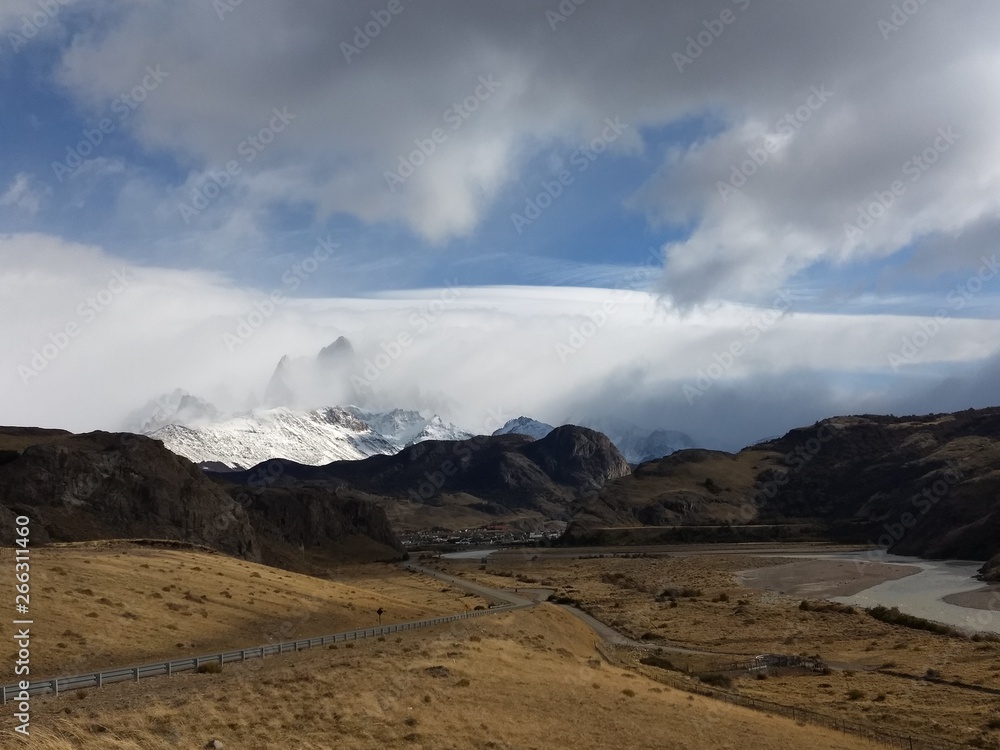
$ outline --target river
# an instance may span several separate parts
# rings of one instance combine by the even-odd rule
[[[949,604],[942,599],[948,595],[980,589],[985,584],[974,578],[983,562],[944,560],[927,560],[919,558],[868,552],[798,555],[780,555],[786,557],[855,561],[859,560],[920,567],[920,572],[899,579],[878,584],[851,596],[830,597],[833,601],[865,607],[877,606],[894,607],[905,613],[972,631],[1000,633],[1000,598],[995,598],[991,610],[976,609]]]

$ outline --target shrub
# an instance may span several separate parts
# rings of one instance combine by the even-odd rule
[[[622,690],[622,694],[628,697],[635,697],[636,694],[634,690],[627,688]]]
[[[880,605],[866,610],[870,616],[889,624],[898,625],[914,629],[923,630],[942,635],[957,636],[962,635],[959,631],[946,625],[903,613],[897,607],[887,608]]]
[[[676,669],[670,660],[658,655],[650,655],[640,658],[639,662],[642,664],[668,670]]]
[[[859,700],[863,698],[865,694],[862,690],[856,688],[848,691],[847,695],[848,699],[854,701]]]
[[[199,665],[196,671],[201,674],[218,674],[222,672],[222,666],[217,662],[213,661]]]
[[[699,675],[698,679],[702,682],[717,687],[727,689],[732,687],[732,679],[727,675],[716,673],[711,673],[709,674]]]
[[[729,602],[730,599],[728,594],[724,592],[717,594],[717,596],[711,601],[716,602]]]

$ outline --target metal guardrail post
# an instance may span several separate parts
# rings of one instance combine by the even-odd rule
[[[58,678],[51,680],[52,689],[51,689],[55,697],[58,697],[59,694],[58,689]]]
[[[139,675],[139,668],[135,667],[133,671],[134,673],[134,682],[138,682],[140,678]]]

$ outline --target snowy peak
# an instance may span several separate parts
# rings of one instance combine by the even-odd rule
[[[493,435],[516,434],[528,436],[538,440],[547,436],[554,428],[553,426],[525,416],[520,416],[507,422],[500,428],[493,433]]]
[[[337,406],[304,412],[281,407],[233,416],[197,427],[172,424],[152,432],[150,436],[163,442],[168,449],[194,462],[220,464],[230,468],[249,468],[270,459],[282,458],[304,464],[319,465],[339,460],[356,460],[379,454],[392,454],[399,451],[397,447],[350,412]]]
[[[472,435],[453,424],[445,422],[437,414],[428,419],[422,416],[418,411],[397,409],[386,412],[373,412],[351,406],[345,408],[354,415],[369,424],[372,428],[401,449],[409,445],[426,440],[459,440],[471,438]]]
[[[354,350],[349,340],[345,336],[340,336],[331,344],[320,351],[316,358],[317,363],[324,365],[329,363],[336,364],[344,362],[352,362],[354,357]]]
[[[352,398],[353,391],[350,385],[350,377],[357,365],[354,348],[346,337],[340,336],[314,356],[307,356],[292,358],[286,355],[281,358],[265,390],[264,403],[267,408],[285,407],[294,408],[309,407],[324,403],[341,403]]]
[[[336,406],[305,411],[282,407],[252,410],[244,414],[222,415],[213,410],[207,417],[197,410],[198,420],[176,420],[167,424],[156,424],[144,433],[163,442],[168,449],[196,463],[227,467],[231,469],[249,468],[267,460],[281,458],[309,465],[320,465],[340,460],[358,460],[374,455],[391,455],[414,443],[426,440],[458,440],[472,437],[469,433],[435,415],[426,418],[416,411],[397,409],[387,412],[369,412],[353,406],[342,407]],[[186,413],[184,409],[175,410],[175,416]],[[205,403],[194,398],[194,404]]]
[[[189,426],[213,421],[219,418],[220,413],[212,404],[181,389],[175,389],[172,393],[163,395],[150,401],[144,406],[134,411],[127,417],[125,429],[130,432],[141,434],[148,434],[170,424],[175,424]]]

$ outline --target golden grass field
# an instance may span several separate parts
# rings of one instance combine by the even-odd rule
[[[383,624],[454,613],[486,603],[424,576],[407,573],[389,563],[336,567],[336,580],[325,580],[269,567],[210,552],[95,543],[38,548],[31,552],[33,638],[32,673],[33,679],[191,656],[372,626],[377,623],[376,609],[384,608]],[[12,664],[15,646],[9,638],[0,642],[0,663]]]
[[[872,745],[842,734],[688,695],[595,659],[594,634],[572,616],[551,604],[532,609],[401,634],[383,642],[361,641],[353,648],[322,649],[226,667],[221,674],[186,674],[144,682],[138,687],[126,684],[35,702],[31,739],[23,745],[42,750],[166,750],[180,747],[199,748],[214,739],[239,750],[287,747],[305,750],[423,748],[437,750],[484,748],[507,750],[701,749],[764,750],[811,748],[818,750],[868,748]]]
[[[943,679],[1000,690],[1000,643],[977,642],[884,624],[861,612],[847,614],[800,611],[800,599],[744,587],[735,573],[747,569],[784,564],[786,560],[730,554],[628,559],[624,558],[572,559],[558,555],[512,552],[493,556],[484,572],[478,564],[450,562],[438,566],[494,586],[544,586],[577,600],[593,615],[635,639],[654,644],[677,644],[719,653],[717,657],[664,653],[675,666],[700,671],[719,663],[763,653],[816,655],[838,668],[828,675],[737,680],[736,690],[745,695],[816,710],[855,723],[907,734],[983,743],[980,747],[1000,747],[1000,695],[888,675],[887,670],[923,677],[931,669]],[[655,597],[666,588],[691,588],[701,593],[677,597],[676,607]],[[852,700],[849,691],[860,690],[863,696]]]
[[[535,608],[328,648],[226,666],[221,674],[183,674],[33,700],[30,741],[14,736],[11,708],[0,710],[0,747],[127,749],[199,748],[216,738],[227,748],[495,748],[499,750],[615,748],[857,748],[873,746],[853,736],[689,694],[692,677],[639,664],[640,648],[616,648],[616,666],[601,660],[592,631],[564,609],[548,603]],[[102,543],[33,550],[33,673],[63,674],[199,654],[371,625],[378,606],[386,608],[385,623],[472,609],[483,601],[442,582],[386,564],[343,566],[332,571],[333,581],[312,578],[207,552]],[[576,598],[601,619],[637,639],[657,638],[727,653],[817,653],[830,662],[849,662],[918,674],[937,668],[945,679],[1000,687],[1000,649],[993,643],[976,643],[893,627],[864,616],[799,611],[798,601],[742,587],[735,572],[782,561],[738,555],[626,559],[579,559],[514,552],[501,555],[482,572],[478,563],[435,563],[440,567],[501,588],[547,587]],[[979,747],[996,747],[994,734],[983,725],[999,715],[1000,697],[873,671],[835,669],[830,674],[737,680],[736,692],[900,733],[978,742]],[[654,597],[666,587],[701,589],[672,607]],[[701,670],[716,657],[668,654],[675,666]]]

